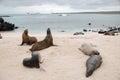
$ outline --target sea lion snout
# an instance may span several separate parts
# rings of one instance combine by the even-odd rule
[[[25,29],[24,32],[27,36],[28,33],[28,29]]]
[[[89,70],[88,72],[87,70],[86,77],[90,77],[88,76],[92,75],[93,71],[91,70]]]
[[[99,55],[100,53],[96,50],[94,50],[93,53],[93,55]]]

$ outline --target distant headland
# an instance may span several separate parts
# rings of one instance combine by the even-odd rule
[[[70,12],[58,13],[52,13],[55,14],[120,14],[120,11],[96,11],[94,12]]]
[[[11,17],[8,15],[0,15],[0,17]]]

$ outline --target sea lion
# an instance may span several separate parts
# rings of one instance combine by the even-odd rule
[[[94,54],[99,55],[99,52],[94,48],[92,44],[89,44],[85,43],[80,46],[82,47],[78,49],[80,50],[86,55],[90,56]]]
[[[115,36],[115,33],[111,31],[108,31],[103,34],[106,35]]]
[[[23,45],[25,43],[29,45],[31,45],[36,42],[37,42],[37,41],[36,37],[32,37],[28,35],[28,29],[25,29],[22,35],[22,41],[21,45]]]
[[[38,61],[41,61],[41,56],[38,55],[40,54],[36,51],[34,52],[32,52],[32,57],[30,58],[25,58],[23,61],[23,65],[27,67],[34,68],[32,67],[40,68],[39,62],[40,64],[43,63]]]
[[[99,55],[92,55],[91,57],[90,55],[90,59],[89,57],[86,63],[86,77],[88,77],[92,75],[94,71],[95,70],[100,67],[100,66],[102,62],[102,57]]]
[[[0,35],[0,39],[2,39],[1,33]]]
[[[51,46],[53,46],[53,39],[50,28],[49,29],[48,27],[47,32],[45,39],[42,41],[37,42],[34,44],[33,45],[31,49],[29,50],[32,51],[36,51],[41,50],[47,48]]]

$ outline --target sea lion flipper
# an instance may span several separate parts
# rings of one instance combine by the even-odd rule
[[[21,46],[25,43],[22,41],[23,42],[19,45]]]
[[[42,64],[44,62],[44,58],[41,62],[40,60],[40,64]]]
[[[54,44],[51,46],[57,46],[55,47],[59,46]]]

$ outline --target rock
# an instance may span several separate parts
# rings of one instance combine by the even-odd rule
[[[0,23],[4,23],[4,19],[2,18],[0,18]]]
[[[101,30],[97,32],[100,34],[103,34],[107,31]]]
[[[20,27],[15,27],[15,29],[18,29]]]
[[[84,33],[82,32],[77,32],[72,35],[84,35]]]
[[[15,25],[11,23],[7,22],[5,22],[3,18],[0,18],[0,31],[10,31],[18,28],[19,27],[15,27]]]
[[[66,32],[63,30],[61,31],[59,32]]]
[[[0,18],[0,24],[4,23],[4,19],[2,18]]]
[[[87,32],[87,29],[83,29],[84,32]]]
[[[91,23],[88,23],[88,25],[91,25]]]

